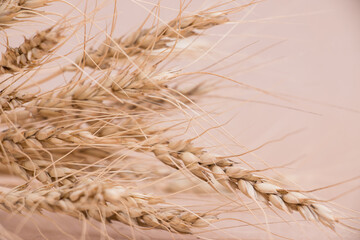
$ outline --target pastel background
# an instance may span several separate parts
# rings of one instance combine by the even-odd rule
[[[221,72],[241,82],[275,93],[276,97],[240,88],[223,88],[216,93],[239,99],[238,101],[221,99],[212,99],[223,113],[218,119],[221,123],[233,118],[225,127],[240,143],[251,149],[271,140],[278,139],[294,131],[301,130],[280,141],[268,145],[257,151],[256,155],[272,166],[278,166],[294,161],[291,165],[278,170],[284,176],[308,190],[334,184],[358,176],[360,167],[360,1],[356,0],[267,0],[258,4],[249,12],[239,14],[242,19],[223,41],[217,42],[221,37],[220,33],[224,33],[235,25],[229,24],[223,29],[219,28],[209,32],[209,40],[217,43],[207,60],[218,57],[222,57],[249,44],[255,43],[223,63],[236,65]],[[147,13],[144,8],[151,9],[151,5],[140,1],[121,0],[117,2],[119,8],[118,17],[118,30],[119,35],[137,27],[144,19]],[[352,191],[335,200],[338,205],[360,211],[360,203],[359,178],[350,182],[317,192],[316,196],[322,199],[330,199],[350,190]],[[70,218],[52,215],[51,221],[45,218],[37,220],[40,230],[50,239],[68,239],[51,222],[57,222],[65,225],[64,230],[76,237],[81,233],[81,224]],[[273,228],[284,232],[284,235],[294,239],[327,239],[326,235],[314,227],[306,228],[307,236],[303,237],[293,233],[297,226],[280,225]],[[25,223],[20,234],[25,239],[43,239],[32,223]],[[17,227],[21,218],[13,216],[7,218],[4,213],[0,213],[0,223],[12,230]],[[254,229],[241,228],[233,231],[244,239],[256,239],[263,238],[263,232],[257,237]],[[339,234],[345,239],[360,239],[359,232],[343,231],[340,227]],[[162,10],[165,21],[175,16],[178,12],[164,7]],[[196,1],[192,2],[192,10],[209,5],[211,1]],[[177,0],[162,1],[162,6],[178,8],[179,4]],[[276,45],[246,60],[242,60],[272,45]],[[107,5],[107,18],[114,10]],[[100,239],[95,231],[89,235],[96,239]],[[122,226],[117,223],[116,227],[121,230]],[[88,1],[89,6],[97,1]],[[145,234],[141,239],[150,239]],[[159,240],[163,237],[159,231]],[[337,237],[331,234],[330,239]],[[230,18],[235,21],[240,18]]]

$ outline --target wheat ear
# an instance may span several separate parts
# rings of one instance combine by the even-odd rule
[[[215,179],[224,186],[231,189],[237,189],[247,196],[256,201],[261,201],[274,206],[289,213],[293,211],[297,211],[306,219],[319,221],[330,228],[334,228],[334,223],[338,221],[335,217],[331,210],[326,207],[317,200],[313,198],[306,196],[300,191],[287,190],[265,177],[253,173],[253,172],[242,167],[237,163],[233,161],[205,151],[201,147],[196,147],[189,141],[166,141],[161,144],[153,144],[152,151],[159,160],[170,166],[178,169],[185,168],[200,179],[211,183],[211,179]]]
[[[63,148],[67,146],[92,145],[96,139],[98,143],[101,142],[98,138],[89,132],[84,130],[72,130],[48,126],[43,128],[23,129],[8,129],[2,132],[1,135],[2,156],[0,158],[2,163],[7,166],[17,175],[27,180],[35,176],[40,181],[44,183],[49,183],[64,177],[60,183],[64,184],[74,180],[74,176],[75,170],[70,168],[64,167],[57,164],[52,164],[52,160],[47,157],[43,160],[44,156],[39,152],[44,151],[48,153],[56,151],[57,148]],[[51,148],[50,151],[46,149]]]
[[[150,97],[156,93],[161,91],[169,93],[177,90],[167,87],[167,84],[178,76],[178,73],[167,71],[156,73],[154,71],[154,66],[149,66],[140,71],[129,72],[128,70],[124,70],[113,76],[106,76],[96,82],[86,82],[82,81],[68,84],[59,91],[50,92],[28,103],[25,107],[34,114],[32,116],[47,118],[57,117],[63,115],[65,109],[74,113],[88,116],[93,115],[98,115],[95,110],[103,114],[106,109],[103,101],[112,101],[111,106],[124,111],[124,115],[129,113],[130,109],[136,107],[146,110],[159,107],[159,103],[166,103],[158,97]],[[187,94],[189,98],[193,95],[200,94],[199,87],[190,91],[185,91],[181,94]],[[184,98],[180,93],[177,98]],[[169,107],[170,104],[163,105]],[[151,102],[155,104],[148,104]]]
[[[114,59],[124,59],[138,55],[144,54],[147,55],[153,50],[170,48],[180,39],[190,37],[198,34],[196,30],[204,30],[214,26],[226,23],[228,20],[225,12],[221,12],[209,13],[201,12],[196,14],[175,19],[164,25],[147,29],[140,29],[126,37],[121,37],[113,40],[108,39],[97,49],[90,49],[85,55],[78,58],[77,64],[81,66],[85,66],[93,68],[99,68],[104,69],[110,67],[111,63]]]
[[[131,226],[137,226],[163,229],[178,233],[191,233],[192,228],[202,227],[206,227],[213,218],[213,217],[202,214],[196,214],[184,209],[177,208],[168,204],[161,204],[161,207],[155,206],[163,200],[150,196],[134,192],[117,184],[109,183],[98,183],[87,180],[80,184],[68,185],[64,187],[58,188],[34,190],[17,190],[13,191],[6,188],[0,188],[0,207],[4,210],[21,213],[25,208],[31,212],[39,212],[43,210],[65,214],[81,219],[92,218],[101,221],[118,221]]]
[[[143,139],[143,134],[151,134],[152,128],[148,129],[142,129],[142,134],[139,134],[136,129],[127,133],[139,141],[143,140],[140,151],[146,150],[148,145],[157,158],[165,164],[177,169],[185,168],[195,176],[211,184],[211,180],[216,180],[225,187],[233,190],[238,189],[247,196],[256,201],[260,201],[278,208],[288,213],[295,211],[299,212],[305,219],[318,221],[327,226],[333,229],[335,222],[338,221],[332,211],[322,204],[316,199],[304,195],[301,191],[289,190],[282,187],[265,177],[253,173],[253,171],[245,169],[235,162],[231,160],[205,151],[203,148],[194,146],[190,141],[171,141],[163,140],[157,135]]]
[[[3,54],[0,63],[0,74],[10,73],[14,73],[18,72],[38,66],[39,63],[42,58],[50,53],[53,48],[58,44],[62,37],[62,29],[60,28],[55,29],[52,27],[39,32],[29,39],[25,39],[25,41],[20,46],[16,48],[12,48],[8,47],[7,51]]]

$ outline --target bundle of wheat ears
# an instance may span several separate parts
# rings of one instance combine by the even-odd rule
[[[39,214],[45,216],[51,212],[70,216],[97,229],[101,237],[109,239],[144,239],[143,233],[149,231],[148,239],[163,235],[165,239],[190,237],[211,238],[211,233],[217,232],[220,239],[243,239],[241,229],[227,234],[221,222],[233,219],[246,224],[241,215],[247,212],[258,224],[248,223],[258,231],[264,231],[269,239],[287,238],[272,231],[267,215],[278,216],[283,222],[312,225],[335,232],[338,225],[343,226],[341,214],[323,201],[278,179],[267,177],[263,171],[243,162],[240,157],[253,152],[249,150],[242,154],[225,154],[226,148],[207,147],[201,142],[213,128],[221,128],[220,124],[199,130],[195,136],[191,135],[192,124],[201,123],[203,119],[214,120],[212,115],[199,105],[215,89],[213,80],[230,79],[207,69],[190,72],[185,69],[207,50],[195,47],[212,27],[221,32],[221,26],[231,26],[239,14],[260,3],[250,1],[245,5],[232,1],[220,3],[194,12],[186,10],[188,5],[179,1],[179,10],[169,22],[159,17],[160,3],[154,2],[142,25],[125,34],[117,35],[116,27],[130,24],[116,21],[118,13],[114,12],[109,25],[104,28],[101,21],[108,21],[109,17],[95,19],[96,14],[105,6],[121,7],[122,1],[74,1],[38,0],[0,0],[0,32],[4,49],[0,62],[0,78],[1,124],[0,153],[1,175],[15,180],[9,183],[2,181],[0,188],[0,209],[11,215],[20,215],[26,220]],[[2,228],[0,239],[18,239],[17,234]],[[237,81],[242,87],[264,94],[270,93]],[[94,10],[83,11],[79,9],[96,3]],[[108,234],[108,228],[129,229],[116,231]],[[205,81],[198,81],[199,76],[206,76]],[[70,12],[60,12],[62,8],[69,8]],[[15,42],[25,34],[21,44]],[[84,230],[81,235],[85,239],[87,235]],[[34,30],[19,31],[27,27]]]

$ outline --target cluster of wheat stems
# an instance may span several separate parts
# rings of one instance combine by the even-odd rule
[[[83,50],[77,57],[61,57],[57,52],[60,47],[66,48],[69,38],[79,28],[63,20],[26,38],[15,48],[11,42],[5,42],[6,49],[2,54],[0,62],[0,104],[1,108],[0,159],[3,174],[12,174],[26,180],[24,184],[12,187],[0,187],[0,208],[11,213],[38,213],[43,210],[72,216],[81,219],[92,219],[108,224],[115,220],[135,228],[160,229],[177,234],[195,234],[198,228],[212,226],[221,219],[221,211],[199,211],[177,204],[167,202],[164,195],[146,194],[138,185],[148,178],[147,187],[156,186],[158,180],[165,177],[171,183],[172,174],[179,172],[186,175],[194,186],[200,182],[196,178],[210,186],[209,191],[218,192],[221,185],[223,194],[230,196],[246,195],[261,208],[277,208],[289,214],[300,213],[304,219],[320,223],[333,229],[338,220],[332,211],[321,202],[299,190],[287,189],[284,184],[262,175],[254,169],[247,169],[234,158],[218,155],[195,143],[194,139],[179,133],[179,129],[185,129],[188,121],[167,122],[167,115],[186,114],[185,109],[190,109],[211,89],[205,84],[195,84],[191,87],[183,88],[180,82],[191,74],[165,67],[172,56],[186,54],[185,51],[176,51],[176,44],[188,38],[199,38],[207,29],[228,23],[232,13],[242,11],[249,5],[224,10],[215,10],[218,6],[187,14],[180,14],[168,22],[160,22],[150,27],[141,27],[121,37],[113,37],[109,34],[103,34],[104,41],[96,47],[90,47],[83,42]],[[0,34],[4,37],[12,29],[38,16],[47,16],[42,7],[52,4],[64,4],[57,1],[37,0],[0,0]],[[54,80],[61,75],[68,79],[66,83],[49,89],[49,84],[40,91],[32,90]],[[47,65],[57,62],[58,71],[41,78]],[[140,172],[145,165],[146,171]]]

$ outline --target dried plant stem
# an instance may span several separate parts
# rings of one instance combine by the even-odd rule
[[[20,213],[26,209],[31,212],[39,212],[43,210],[65,214],[81,219],[92,218],[102,222],[105,221],[118,221],[131,226],[139,226],[149,228],[158,228],[178,233],[189,234],[193,228],[202,227],[206,227],[213,218],[212,216],[207,217],[202,214],[199,215],[186,210],[177,208],[167,204],[161,204],[161,208],[155,205],[163,201],[157,198],[133,192],[117,184],[109,183],[100,183],[84,181],[80,184],[70,185],[55,189],[25,190],[12,190],[4,188],[0,188],[0,208],[7,211]]]

